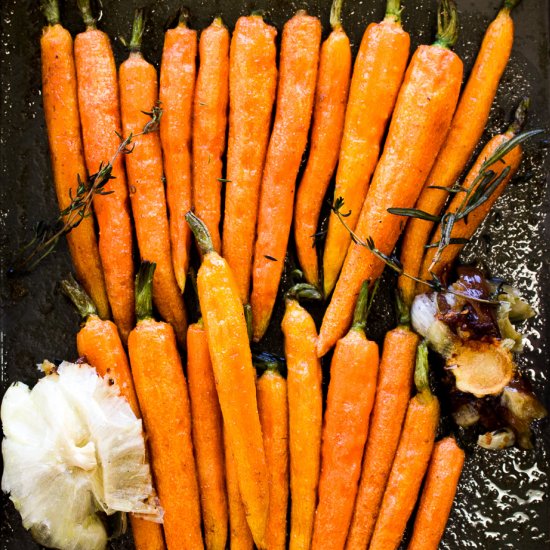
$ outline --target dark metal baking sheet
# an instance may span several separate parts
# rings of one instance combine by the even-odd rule
[[[21,380],[32,385],[39,375],[34,365],[44,358],[59,359],[76,357],[74,336],[78,328],[78,317],[57,290],[57,283],[71,268],[65,242],[30,275],[15,280],[5,276],[14,251],[29,238],[34,222],[56,216],[56,204],[51,177],[41,98],[39,36],[44,22],[35,0],[3,0],[0,4],[1,28],[1,204],[0,227],[2,323],[0,337],[1,354],[0,367],[2,395],[12,381]],[[547,421],[537,429],[535,450],[527,452],[514,449],[494,454],[480,449],[470,450],[454,507],[440,548],[513,549],[539,550],[550,546],[549,457],[550,434]],[[524,326],[528,342],[520,363],[548,408],[550,403],[548,327],[550,308],[549,257],[550,218],[549,167],[547,151],[541,143],[530,144],[521,170],[463,257],[478,257],[493,275],[513,280],[537,308],[539,315]],[[550,0],[525,0],[514,12],[516,38],[511,60],[504,75],[483,141],[504,128],[519,97],[528,94],[533,101],[527,128],[549,127],[550,104]],[[203,0],[186,2],[191,11],[190,25],[201,30],[216,16],[221,15],[231,30],[239,16],[260,8],[279,30],[299,7],[321,17],[326,36],[331,0]],[[486,27],[498,10],[499,0],[459,0],[461,31],[456,50],[464,60],[467,75]],[[131,0],[104,0],[100,27],[111,35],[118,62],[126,57],[119,36],[129,34],[133,10],[147,2]],[[432,40],[435,21],[435,0],[404,0],[404,26],[411,34],[413,47]],[[383,17],[384,0],[348,0],[344,4],[344,25],[350,36],[355,53],[366,25]],[[144,41],[145,56],[159,66],[163,28],[179,6],[178,0],[148,2],[152,10]],[[7,497],[2,495],[0,541],[2,550],[23,550],[36,548]],[[393,323],[391,286],[393,276],[386,274],[370,320],[369,335],[379,340]],[[75,34],[83,29],[74,1],[61,3],[63,24]],[[280,354],[283,340],[277,328],[282,309],[279,301],[269,340],[262,347]],[[112,544],[114,548],[132,548],[129,536]]]

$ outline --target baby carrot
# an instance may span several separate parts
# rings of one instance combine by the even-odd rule
[[[77,35],[74,44],[75,61],[78,84],[78,100],[86,164],[89,174],[95,174],[104,163],[112,159],[120,144],[120,140],[116,133],[121,134],[117,72],[112,50],[108,36],[97,28],[91,13],[89,0],[77,0],[87,30]],[[132,227],[129,208],[125,172],[120,155],[113,163],[112,174],[114,178],[108,181],[103,189],[110,194],[95,194],[94,207],[99,229],[99,252],[104,274],[107,293],[114,320],[118,327],[124,343],[134,325],[135,316],[134,299],[134,272]]]
[[[268,515],[269,497],[268,476],[256,395],[255,371],[253,365],[243,307],[234,278],[226,261],[216,252],[205,224],[191,212],[187,212],[186,218],[193,232],[202,256],[202,262],[197,277],[198,293],[214,374],[218,396],[223,417],[226,437],[233,455],[240,493],[246,512],[247,520],[256,545],[261,549],[265,548],[265,538]]]
[[[400,0],[387,0],[385,19],[379,23],[370,24],[364,33],[354,67],[348,103],[345,116],[345,123],[337,173],[334,199],[342,197],[350,214],[345,221],[351,229],[355,229],[364,200],[367,194],[369,182],[377,162],[383,137],[397,98],[409,57],[410,37],[401,26],[401,14]],[[349,234],[335,215],[331,213],[323,257],[324,292],[326,296],[330,295],[335,285],[350,242]]]
[[[198,475],[206,550],[224,550],[226,546],[228,522],[228,509],[226,489],[223,432],[223,422],[214,379],[206,335],[202,321],[190,325],[187,334],[187,371],[192,418],[193,437]]]
[[[270,320],[284,264],[292,218],[296,179],[307,140],[313,104],[321,35],[320,20],[300,11],[284,25],[280,56],[280,69],[274,127],[270,138],[261,187],[258,218],[257,235],[254,254],[253,273],[253,285],[251,299],[254,341],[259,341],[265,332]]]
[[[160,73],[160,82],[159,97],[163,112],[160,123],[160,135],[162,144],[166,182],[166,195],[169,213],[170,240],[174,273],[180,289],[184,290],[189,261],[190,237],[190,229],[185,220],[185,214],[191,207],[192,196],[191,175],[191,135],[192,105],[195,83],[197,40],[197,32],[186,27],[187,12],[183,10],[177,28],[166,30]]]
[[[193,203],[196,214],[205,222],[212,237],[215,249],[218,253],[222,250],[219,225],[221,217],[222,156],[225,150],[225,143],[227,119],[229,61],[229,33],[219,17],[201,33],[199,45],[199,58],[200,62],[194,98],[193,113]]]
[[[409,208],[414,205],[449,127],[458,98],[462,77],[463,63],[449,48],[457,38],[457,25],[456,6],[449,0],[441,0],[438,17],[438,35],[435,43],[431,46],[421,45],[416,51],[409,65],[399,94],[382,155],[376,169],[355,230],[356,238],[363,242],[350,244],[344,265],[335,290],[323,320],[319,335],[317,349],[319,356],[324,355],[345,332],[351,321],[354,302],[364,280],[375,281],[382,272],[385,263],[365,246],[365,241],[373,242],[375,247],[384,254],[391,254],[404,225],[403,219],[388,212],[388,208],[396,207]]]
[[[128,348],[132,372],[151,452],[152,465],[160,501],[164,511],[164,530],[168,550],[183,549],[193,550],[203,547],[199,494],[191,434],[191,416],[187,386],[180,359],[173,327],[167,323],[155,321],[152,317],[152,289],[155,264],[144,261],[136,279],[136,305],[137,325],[129,335]]]
[[[276,50],[275,39],[277,32],[275,28],[265,23],[260,15],[243,16],[238,19],[231,39],[229,79],[229,133],[227,153],[227,175],[223,229],[223,254],[233,272],[243,303],[248,303],[261,178],[265,159],[277,82]]]
[[[364,448],[369,428],[369,420],[374,400],[379,358],[378,345],[374,342],[367,340],[365,333],[366,321],[368,310],[368,281],[365,281],[360,292],[354,316],[354,322],[348,334],[337,342],[331,365],[331,373],[324,419],[321,454],[321,472],[319,484],[319,497],[314,524],[312,549],[343,549],[351,520],[357,491]]]
[[[316,88],[310,151],[305,171],[297,192],[294,221],[294,231],[298,258],[306,280],[319,288],[318,263],[314,236],[317,231],[318,221],[323,200],[337,163],[344,123],[344,117],[350,81],[351,51],[349,40],[341,25],[341,14],[342,0],[333,0],[331,15],[332,32],[321,47],[318,77]]]
[[[437,550],[447,522],[463,467],[465,456],[464,452],[457,444],[453,437],[446,437],[435,444],[415,521],[413,534],[408,550]]]
[[[130,57],[122,63],[119,73],[123,127],[125,135],[134,134],[134,149],[126,160],[131,202],[140,254],[143,260],[155,262],[157,266],[153,282],[153,298],[160,315],[173,326],[179,343],[184,346],[187,326],[185,309],[182,296],[175,278],[171,254],[169,228],[164,189],[162,157],[160,139],[157,131],[152,131],[138,135],[150,119],[144,112],[156,106],[158,100],[157,89],[157,75],[154,66],[146,61],[140,52],[144,23],[142,11],[137,9],[132,31],[132,38],[129,45]]]

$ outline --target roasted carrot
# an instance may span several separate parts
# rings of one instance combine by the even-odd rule
[[[446,437],[435,444],[415,521],[413,534],[408,550],[437,550],[449,516],[465,459],[464,451],[459,447],[453,437]]]
[[[168,550],[202,548],[200,504],[191,432],[191,416],[187,385],[178,351],[174,329],[170,324],[156,321],[152,318],[152,291],[155,263],[143,262],[136,279],[136,307],[137,325],[129,335],[128,348],[133,378],[151,450],[151,460],[161,506],[164,510],[164,530]]]
[[[277,80],[276,51],[275,39],[277,32],[275,28],[265,23],[260,15],[243,16],[238,19],[232,36],[230,52],[229,87],[229,128],[223,233],[223,254],[233,272],[243,304],[248,302],[260,188],[271,122],[271,115],[275,96]]]
[[[514,27],[510,12],[516,1],[506,0],[502,8],[487,29],[473,68],[458,104],[449,132],[417,202],[416,208],[435,216],[439,215],[448,197],[448,192],[431,186],[450,187],[454,184],[467,163],[483,132],[500,80],[508,61],[513,43]],[[421,267],[424,250],[434,225],[432,221],[414,218],[408,221],[404,234],[401,256],[401,262],[406,273],[418,278]],[[416,284],[414,280],[402,275],[399,279],[399,286],[404,302],[410,306],[415,295]]]
[[[197,276],[198,295],[212,363],[218,396],[223,417],[226,436],[233,454],[240,492],[245,509],[248,523],[256,545],[260,548],[265,548],[265,538],[268,515],[269,497],[268,476],[256,395],[255,376],[243,307],[233,275],[226,261],[215,251],[206,225],[191,212],[187,212],[186,217],[202,254],[202,263]]]
[[[341,14],[342,0],[333,0],[331,15],[332,32],[321,46],[318,76],[316,88],[310,151],[308,160],[304,174],[298,187],[294,220],[294,233],[298,258],[306,280],[315,286],[319,287],[318,265],[315,238],[322,202],[336,166],[342,136],[348,91],[350,83],[351,51],[349,40],[341,24]]]
[[[170,240],[174,273],[180,289],[184,291],[189,262],[190,236],[189,227],[185,220],[185,213],[191,208],[192,198],[191,173],[191,140],[192,106],[195,82],[197,43],[197,33],[186,26],[187,11],[182,11],[178,26],[166,31],[160,72],[160,82],[159,97],[163,110],[160,125],[160,132],[164,161],[164,171],[166,179],[166,196],[169,213]]]
[[[384,262],[364,245],[370,242],[385,255],[391,253],[403,228],[403,218],[389,213],[387,209],[393,207],[410,208],[414,205],[449,127],[458,98],[462,76],[463,65],[459,57],[448,48],[457,38],[457,25],[456,6],[449,0],[442,0],[439,7],[438,34],[435,43],[430,46],[422,45],[415,52],[409,65],[399,94],[382,155],[376,169],[355,230],[356,237],[348,249],[347,256],[334,293],[325,314],[319,336],[317,349],[319,356],[324,355],[345,332],[351,321],[354,303],[364,280],[376,280],[383,270]]]
[[[212,237],[215,249],[219,253],[221,249],[220,225],[221,213],[222,157],[225,150],[225,143],[227,119],[229,64],[229,32],[219,17],[201,33],[199,45],[199,56],[200,64],[196,84],[193,109],[193,205],[196,213],[206,224]]]
[[[269,550],[284,550],[286,546],[286,532],[289,488],[288,441],[288,405],[286,380],[280,374],[277,363],[273,362],[267,365],[265,372],[261,375],[257,382],[257,391],[260,419],[262,427],[269,478],[270,497],[269,514],[266,537],[266,545]]]
[[[87,30],[76,35],[74,49],[78,89],[78,100],[86,164],[89,174],[97,173],[101,166],[112,158],[120,145],[120,140],[116,133],[121,134],[117,72],[112,50],[108,36],[97,28],[91,12],[89,0],[77,0]],[[103,189],[110,194],[95,194],[94,207],[99,229],[99,251],[104,274],[107,293],[114,320],[125,343],[135,321],[134,294],[134,276],[132,227],[129,209],[125,170],[120,156],[113,161],[112,178]]]
[[[301,284],[294,287],[287,293],[285,312],[282,323],[282,327],[287,365],[287,382],[289,417],[290,484],[291,496],[290,550],[309,549],[311,545],[320,469],[322,419],[322,374],[320,360],[316,357],[315,346],[317,335],[315,325],[311,316],[299,303],[298,298],[321,296],[318,292],[308,285]]]
[[[377,344],[366,338],[365,331],[369,303],[368,296],[369,282],[365,281],[360,292],[354,316],[354,322],[348,334],[337,343],[331,365],[331,373],[328,391],[322,436],[321,461],[321,472],[319,484],[319,497],[314,524],[312,549],[343,549],[345,544],[353,512],[360,474],[364,448],[369,428],[369,419],[374,401],[378,369],[379,353]]]
[[[400,15],[401,11],[400,0],[388,0],[384,20],[379,23],[370,24],[364,33],[354,67],[348,103],[346,110],[344,130],[336,179],[334,198],[342,197],[350,214],[345,220],[351,229],[355,228],[380,151],[381,143],[401,85],[409,56],[410,36],[401,26]],[[323,257],[324,292],[327,297],[334,288],[350,242],[349,234],[335,215],[331,213]]]
[[[427,469],[434,444],[439,418],[440,409],[438,400],[430,391],[428,379],[428,355],[427,346],[425,341],[418,346],[415,374],[415,382],[418,392],[410,401],[399,442],[369,548],[371,550],[394,550],[398,548],[404,531],[417,499],[421,484]]]
[[[370,422],[369,432],[362,465],[361,476],[351,523],[346,544],[346,550],[357,550],[367,548],[371,538],[386,484],[398,443],[402,425],[410,396],[416,351],[419,339],[417,335],[405,326],[399,326],[386,334],[379,371],[375,400]]]
[[[269,143],[261,187],[258,217],[257,236],[254,253],[253,274],[253,285],[251,299],[254,341],[260,340],[266,330],[270,320],[284,264],[292,218],[296,178],[307,140],[314,99],[321,33],[320,20],[300,11],[284,25],[280,56],[280,69],[274,126]]]
[[[157,74],[154,66],[146,61],[140,52],[141,40],[144,28],[143,12],[137,9],[132,31],[132,38],[129,44],[130,56],[120,67],[119,73],[123,128],[126,135],[131,133],[135,136],[133,152],[126,159],[131,202],[140,254],[142,260],[155,262],[157,266],[153,282],[153,298],[160,315],[173,326],[179,343],[184,346],[187,326],[185,309],[182,296],[175,277],[172,261],[168,220],[163,179],[163,169],[160,139],[157,130],[143,133],[142,130],[151,119],[146,112],[157,106],[158,96]]]
[[[226,546],[228,525],[228,508],[225,475],[223,424],[208,347],[208,343],[202,321],[190,326],[187,333],[187,371],[192,417],[193,438],[197,467],[206,550],[224,550]]]

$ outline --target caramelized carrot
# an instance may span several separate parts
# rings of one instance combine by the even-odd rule
[[[351,50],[349,40],[341,25],[341,14],[342,0],[333,0],[331,15],[332,32],[321,47],[318,77],[316,88],[310,151],[305,171],[297,193],[294,222],[294,231],[298,258],[306,280],[315,286],[319,287],[318,265],[315,238],[322,202],[336,166],[342,136],[348,91],[350,82],[351,58]]]
[[[277,32],[275,28],[265,23],[260,15],[252,15],[238,18],[231,40],[229,82],[229,133],[227,153],[227,175],[223,229],[223,254],[233,272],[243,304],[248,302],[260,188],[271,122],[271,117],[277,82],[276,50],[275,39]]]
[[[284,264],[291,224],[296,179],[307,139],[313,105],[321,34],[320,20],[300,11],[284,25],[282,38],[277,103],[274,126],[270,139],[261,187],[258,218],[257,235],[254,254],[253,273],[253,285],[251,299],[254,341],[259,341],[265,332],[270,320]]]
[[[166,182],[166,196],[169,212],[170,240],[174,273],[180,289],[184,291],[189,262],[190,236],[189,227],[185,220],[185,214],[191,207],[192,196],[191,175],[191,137],[192,105],[195,82],[197,43],[197,32],[186,27],[187,12],[183,11],[177,28],[166,30],[160,73],[160,83],[159,96],[163,111],[160,123],[160,135],[162,144]]]
[[[348,103],[346,110],[344,130],[336,179],[334,198],[342,197],[350,214],[346,220],[349,227],[354,230],[364,201],[367,194],[369,182],[378,160],[382,140],[399,92],[409,56],[410,36],[401,28],[400,15],[401,11],[400,0],[388,0],[384,20],[379,23],[370,24],[364,33],[354,67]],[[349,234],[335,215],[331,213],[323,257],[324,292],[327,297],[334,288],[350,242]]]
[[[108,36],[97,28],[91,13],[89,0],[77,0],[87,30],[77,35],[74,44],[75,61],[78,84],[78,99],[86,164],[89,173],[94,174],[113,157],[120,145],[120,138],[116,135],[121,133],[117,74],[113,54]],[[132,232],[125,172],[120,155],[113,163],[112,178],[103,189],[110,194],[94,194],[94,207],[99,229],[99,251],[105,279],[106,288],[114,320],[125,343],[135,321],[134,298],[134,274]]]
[[[364,245],[366,240],[372,239],[376,248],[386,255],[391,253],[403,228],[403,219],[388,212],[388,208],[394,207],[409,208],[414,205],[449,127],[458,98],[462,76],[463,65],[458,56],[448,49],[457,37],[456,6],[448,0],[442,0],[439,9],[438,37],[432,46],[421,45],[416,51],[409,65],[399,94],[382,155],[375,171],[369,191],[356,226],[355,233],[362,243],[353,242],[349,247],[344,265],[334,293],[325,314],[319,336],[317,351],[320,356],[324,355],[345,332],[351,321],[354,303],[363,281],[368,279],[374,282],[382,272],[385,263]]]
[[[153,282],[153,298],[160,315],[173,326],[179,343],[184,346],[187,326],[185,309],[182,296],[175,278],[171,255],[169,229],[163,180],[163,171],[161,147],[158,132],[154,131],[139,134],[150,119],[145,112],[156,106],[158,99],[157,75],[154,66],[146,61],[140,52],[143,29],[143,13],[138,9],[133,26],[132,37],[129,47],[131,53],[128,59],[122,63],[119,71],[123,127],[125,135],[134,134],[134,149],[126,160],[131,202],[140,254],[143,260],[155,262],[157,266]]]
[[[194,98],[193,117],[193,204],[196,213],[207,225],[217,252],[221,252],[221,240],[219,227],[221,215],[222,156],[225,150],[225,142],[227,119],[229,61],[229,33],[219,17],[201,33],[199,45],[199,56],[200,62]]]

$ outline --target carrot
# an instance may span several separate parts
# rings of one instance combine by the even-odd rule
[[[353,512],[358,485],[364,448],[369,428],[369,419],[374,401],[379,358],[379,353],[377,343],[367,340],[365,333],[366,321],[368,310],[368,281],[364,281],[355,310],[353,325],[348,334],[337,343],[331,366],[331,374],[324,419],[321,454],[321,472],[319,484],[319,498],[314,525],[312,549],[340,549],[344,547]]]
[[[281,325],[284,336],[285,355],[287,362],[287,378],[289,422],[290,479],[291,501],[290,550],[309,549],[311,544],[320,468],[322,419],[322,376],[320,360],[316,357],[315,346],[317,335],[315,325],[311,316],[298,302],[299,298],[315,297],[320,298],[320,294],[308,285],[301,284],[294,287],[287,293],[285,314]]]
[[[364,200],[367,194],[370,179],[377,163],[384,134],[396,101],[406,68],[410,46],[410,35],[402,29],[400,18],[400,0],[388,0],[384,20],[369,25],[364,33],[354,67],[337,172],[334,199],[342,197],[350,214],[346,220],[351,229],[355,229]],[[335,215],[331,213],[323,258],[324,292],[328,296],[335,286],[351,237]]]
[[[137,325],[129,335],[128,348],[134,383],[150,445],[152,466],[156,481],[160,502],[164,510],[164,530],[168,550],[203,548],[201,524],[199,494],[191,434],[191,416],[187,386],[178,351],[174,329],[170,324],[156,321],[152,318],[152,288],[155,263],[143,262],[136,279],[136,307]]]
[[[100,376],[106,377],[120,389],[121,395],[125,397],[136,417],[140,418],[141,414],[127,357],[115,324],[109,321],[100,319],[93,301],[72,277],[61,282],[61,288],[74,304],[83,322],[83,326],[77,334],[77,346],[78,354],[94,367]],[[165,547],[161,525],[130,515],[130,518],[136,550],[164,550]]]
[[[402,425],[410,396],[416,351],[419,339],[417,335],[405,326],[399,326],[386,334],[380,364],[375,400],[370,422],[369,432],[362,465],[361,476],[346,545],[347,550],[357,550],[367,548],[371,538],[387,480],[398,444]]]
[[[265,548],[265,537],[268,514],[269,499],[268,476],[256,395],[255,376],[243,307],[234,278],[227,263],[214,249],[212,241],[205,224],[191,212],[187,212],[186,218],[193,232],[202,256],[202,262],[197,275],[198,294],[203,318],[226,435],[234,459],[239,489],[246,512],[247,520],[256,545],[261,549]]]
[[[77,0],[87,30],[77,35],[74,44],[75,61],[78,86],[78,100],[86,164],[89,174],[95,174],[105,162],[112,158],[121,143],[117,134],[121,133],[117,74],[113,54],[108,36],[96,28],[95,21],[91,14],[89,0]],[[103,189],[110,194],[94,194],[94,207],[99,229],[99,251],[105,279],[106,288],[114,320],[125,343],[135,321],[133,245],[132,231],[125,171],[120,155],[113,163],[112,178]]]
[[[265,159],[277,82],[276,50],[275,39],[277,32],[275,28],[265,23],[260,15],[252,15],[238,18],[232,37],[230,55],[229,86],[229,133],[227,153],[227,175],[223,229],[223,254],[234,274],[243,304],[248,302],[261,179]]]
[[[263,434],[267,465],[269,473],[270,503],[266,537],[267,548],[271,550],[286,549],[286,531],[289,488],[288,449],[288,406],[286,381],[279,372],[277,362],[267,364],[266,370],[257,381],[257,394],[259,411]]]
[[[228,509],[225,474],[223,431],[223,422],[212,369],[205,330],[201,320],[197,323],[189,326],[187,334],[187,372],[191,405],[193,436],[197,466],[205,540],[205,545],[208,550],[224,550],[226,546],[228,522]]]
[[[333,0],[331,15],[332,32],[321,47],[317,84],[316,88],[310,151],[308,160],[302,180],[298,188],[294,219],[294,233],[298,258],[306,280],[319,288],[318,265],[315,238],[322,202],[336,166],[342,136],[348,91],[350,83],[351,59],[351,50],[349,40],[341,25],[341,14],[342,0]]]
[[[514,27],[510,12],[516,1],[506,0],[501,10],[487,29],[473,68],[458,104],[449,132],[417,202],[416,208],[436,216],[440,213],[449,194],[444,190],[431,187],[451,187],[455,182],[464,168],[481,137],[502,75],[509,59],[513,42]],[[405,272],[415,277],[419,275],[425,246],[428,242],[434,223],[428,220],[418,219],[410,219],[405,230],[400,258]],[[412,279],[401,275],[399,279],[399,288],[406,304],[410,306],[415,295],[416,282]]]
[[[300,11],[284,25],[282,38],[276,112],[273,130],[270,138],[261,187],[258,217],[257,236],[254,253],[253,274],[253,285],[251,299],[254,341],[260,340],[268,326],[276,297],[284,263],[292,219],[295,183],[307,139],[313,105],[321,34],[320,20]]]
[[[197,42],[197,32],[186,27],[187,12],[183,10],[177,28],[166,30],[160,73],[160,83],[159,96],[163,111],[160,123],[160,132],[164,161],[164,171],[166,179],[166,196],[169,212],[169,223],[173,268],[177,282],[182,292],[184,291],[189,262],[190,236],[189,227],[185,220],[185,214],[191,207],[192,196],[191,177],[191,135],[192,105],[195,81]]]
[[[457,444],[453,437],[446,437],[435,444],[414,525],[413,535],[408,550],[437,550],[447,522],[463,467],[465,456],[464,452]]]
[[[199,53],[200,64],[196,84],[193,109],[193,203],[196,214],[205,221],[217,252],[221,251],[221,240],[219,227],[221,214],[222,156],[225,150],[225,141],[227,118],[229,63],[229,32],[219,17],[200,34]]]
[[[335,290],[322,322],[317,348],[318,354],[323,356],[345,332],[351,321],[354,303],[363,281],[368,279],[372,282],[380,276],[385,263],[365,246],[365,239],[386,255],[391,253],[403,228],[403,219],[388,212],[389,207],[409,208],[414,205],[449,127],[460,89],[463,65],[458,56],[448,49],[457,37],[456,6],[448,0],[442,0],[439,9],[438,35],[435,43],[430,46],[422,45],[416,51],[409,65],[399,94],[382,155],[376,169],[356,227],[354,241],[350,246]]]
[[[422,481],[427,469],[429,460],[433,449],[439,418],[440,407],[437,398],[430,392],[428,378],[428,355],[427,346],[425,341],[418,346],[415,382],[418,392],[410,401],[399,442],[369,548],[371,550],[394,550],[398,548],[407,523],[416,502]]]
[[[137,9],[132,31],[132,37],[129,47],[131,53],[128,59],[121,64],[119,72],[123,128],[126,135],[131,133],[135,136],[133,152],[127,156],[126,162],[131,202],[141,259],[154,262],[157,266],[153,282],[153,298],[160,315],[173,326],[179,343],[184,346],[187,326],[185,309],[182,296],[175,277],[171,255],[169,229],[163,180],[163,169],[160,139],[157,131],[152,131],[138,135],[150,119],[144,111],[148,111],[157,104],[157,75],[154,66],[147,62],[140,52],[142,34],[144,29],[143,12]]]

